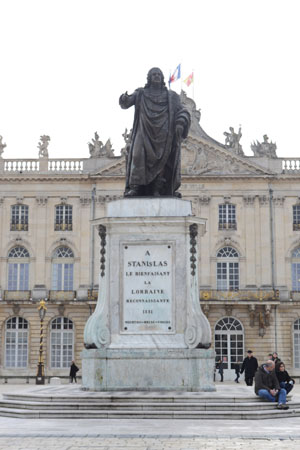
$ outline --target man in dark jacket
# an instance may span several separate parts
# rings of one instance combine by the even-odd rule
[[[275,402],[278,397],[278,404],[276,408],[286,410],[290,408],[286,404],[286,389],[280,388],[278,380],[275,373],[275,365],[273,361],[269,360],[266,363],[259,367],[255,375],[255,393],[262,398],[267,400],[271,402]]]
[[[244,359],[241,369],[240,373],[246,372],[245,373],[245,381],[248,387],[253,385],[253,379],[255,375],[255,373],[258,367],[258,363],[256,358],[253,355],[253,354],[252,350],[248,350],[247,354],[249,355]]]
[[[79,370],[79,369],[76,365],[74,360],[73,360],[70,367],[70,383],[73,383],[73,378],[75,382],[76,384],[77,382],[76,375]]]

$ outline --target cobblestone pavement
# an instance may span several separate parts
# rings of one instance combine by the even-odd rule
[[[151,438],[104,438],[100,437],[96,438],[83,437],[79,438],[56,438],[52,437],[34,438],[30,437],[26,438],[0,438],[0,449],[29,450],[53,450],[57,449],[62,450],[158,450],[193,450],[200,449],[223,450],[256,449],[254,450],[267,449],[299,449],[300,445],[300,440],[295,440],[291,439],[285,440],[273,439],[230,439],[226,438],[218,439],[186,438],[159,438],[155,439]]]

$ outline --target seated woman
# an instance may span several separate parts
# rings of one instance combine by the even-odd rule
[[[289,375],[287,371],[285,370],[285,366],[283,362],[278,362],[275,369],[277,378],[279,382],[281,388],[284,388],[287,392],[287,394],[293,389],[295,382]]]

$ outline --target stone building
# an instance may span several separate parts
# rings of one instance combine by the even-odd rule
[[[240,143],[241,130],[237,133],[231,128],[223,145],[209,137],[200,126],[200,114],[193,101],[182,94],[184,102],[192,114],[191,132],[182,147],[182,197],[192,201],[194,214],[206,220],[206,233],[200,243],[199,280],[201,305],[211,324],[214,347],[218,358],[227,358],[225,377],[232,378],[234,364],[241,361],[249,347],[261,362],[275,349],[294,377],[300,374],[300,160],[293,158],[277,158],[275,145],[265,135],[262,143],[257,142],[252,145],[254,156],[245,156]],[[0,249],[0,377],[35,376],[38,360],[40,337],[39,301],[47,298],[47,310],[44,322],[44,352],[46,376],[67,376],[70,362],[73,358],[80,365],[84,326],[96,303],[100,262],[100,240],[90,220],[103,216],[105,203],[123,197],[126,147],[131,136],[124,134],[126,144],[120,156],[115,157],[109,140],[104,146],[97,134],[90,145],[90,157],[81,159],[50,159],[48,153],[49,138],[42,135],[38,159],[2,159],[4,145],[0,141]]]

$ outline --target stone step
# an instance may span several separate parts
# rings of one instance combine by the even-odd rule
[[[122,411],[126,410],[135,411],[158,411],[162,410],[169,411],[226,411],[244,411],[267,410],[274,409],[274,404],[269,402],[262,402],[257,403],[249,402],[228,403],[208,402],[175,402],[169,403],[165,402],[161,403],[121,402],[81,402],[73,401],[73,404],[56,401],[57,402],[40,402],[13,400],[0,401],[0,408],[11,408],[21,410],[21,409],[32,410],[62,410],[71,411],[78,410],[82,411],[86,410],[95,411],[99,410]],[[300,409],[300,402],[288,403],[292,409]]]
[[[0,416],[7,417],[45,419],[135,419],[202,419],[239,420],[246,419],[253,420],[272,419],[294,417],[300,417],[300,408],[295,408],[291,405],[289,410],[285,411],[277,410],[274,405],[272,409],[267,410],[239,411],[226,410],[226,412],[222,411],[167,411],[163,410],[157,411],[141,410],[143,411],[131,410],[122,411],[118,410],[114,411],[100,410],[95,411],[87,410],[63,410],[59,409],[37,410],[33,411],[31,410],[7,408],[0,407]]]
[[[166,395],[158,395],[148,394],[141,395],[125,394],[121,395],[115,394],[100,394],[94,392],[90,394],[74,396],[58,394],[54,395],[49,395],[45,394],[41,395],[35,394],[3,394],[3,398],[6,400],[15,401],[42,402],[61,403],[83,403],[87,402],[92,403],[126,403],[130,402],[135,403],[145,403],[149,404],[154,403],[219,403],[225,404],[230,403],[246,403],[261,404],[262,400],[257,396],[253,395],[245,396],[232,396],[216,395],[198,394],[170,396]],[[292,397],[288,397],[289,401]]]

